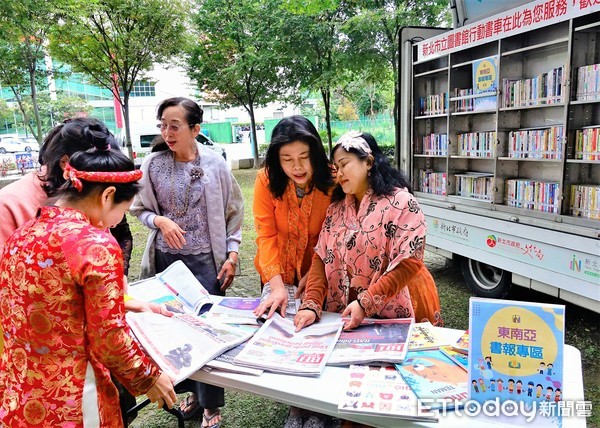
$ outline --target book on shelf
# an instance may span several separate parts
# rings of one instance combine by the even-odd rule
[[[470,399],[482,403],[488,400],[513,401],[531,408],[537,407],[535,419],[530,423],[541,426],[561,426],[562,422],[559,402],[562,401],[563,382],[563,358],[564,348],[565,306],[559,305],[494,299],[472,298],[470,299],[469,322],[470,339],[469,360],[469,382]],[[511,422],[520,425],[524,416],[510,417]]]
[[[513,207],[552,213],[558,213],[559,200],[560,196],[560,186],[558,182],[528,179],[508,179],[506,182],[506,204]]]
[[[295,296],[299,287],[289,284],[285,284],[286,289],[288,296],[287,304],[286,309],[286,317],[293,318],[297,313],[299,309],[301,301]],[[263,287],[261,294],[260,301],[261,303],[266,300],[267,300],[270,295],[271,291],[270,283],[267,282]],[[261,320],[266,320],[267,312],[261,316]]]
[[[412,318],[400,319],[377,319],[365,318],[357,328],[347,331],[342,331],[328,360],[326,365],[337,365],[366,364],[376,362],[398,363],[403,360],[408,349],[408,342],[410,338],[410,331],[414,322]]]
[[[160,368],[163,372],[167,373],[178,383],[187,378],[217,356],[229,349],[249,339],[252,335],[252,331],[231,325],[217,323],[192,314],[177,314],[172,317],[167,317],[159,314],[147,312],[134,313],[129,311],[126,315],[127,322],[135,336],[148,354]]]
[[[600,160],[600,125],[596,126],[591,126],[576,130],[575,137],[575,159],[586,160]]]
[[[417,350],[438,349],[440,346],[449,345],[448,341],[441,338],[436,329],[430,322],[423,322],[419,323],[414,323],[411,331],[411,335],[409,343],[409,351]]]
[[[577,68],[577,76],[576,99],[579,101],[592,101],[600,99],[600,64],[592,64]]]
[[[503,107],[507,108],[516,107],[525,107],[560,103],[564,102],[564,88],[566,84],[566,75],[564,66],[559,66],[546,73],[542,73],[532,78],[518,79],[503,79],[502,85],[503,103]]]
[[[409,351],[403,363],[394,366],[419,399],[434,400],[430,408],[445,408],[449,409],[463,406],[468,397],[468,373],[439,349],[428,349],[430,350]],[[451,400],[445,406],[442,400]]]
[[[473,111],[477,111],[496,110],[497,106],[498,76],[498,55],[477,60],[472,62],[473,92]],[[485,94],[491,94],[486,97]]]
[[[438,417],[436,412],[419,406],[416,395],[397,372],[393,365],[376,366],[356,365],[350,365],[338,407],[338,412],[394,417],[395,418],[411,420],[437,422]]]
[[[296,333],[292,319],[276,313],[261,326],[244,348],[234,359],[235,364],[261,369],[266,371],[309,376],[319,376],[323,370],[332,352],[343,326],[342,318],[339,313],[323,312],[321,319]]]
[[[260,304],[261,298],[230,297],[210,295],[213,302],[212,308],[202,314],[202,318],[209,318],[221,323],[234,324],[249,324],[258,325],[259,321],[253,311]]]
[[[584,184],[576,184],[571,185],[570,210],[572,215],[595,220],[600,220],[600,185]]]
[[[129,284],[128,291],[129,295],[141,301],[163,304],[171,311],[177,313],[200,314],[208,310],[212,307],[213,303],[212,297],[200,282],[182,261],[176,261],[163,271],[150,278],[142,280]]]
[[[452,346],[443,346],[439,348],[442,353],[452,360],[458,366],[468,372],[468,354],[459,352],[455,350]]]

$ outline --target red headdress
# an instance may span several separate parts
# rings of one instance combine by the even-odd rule
[[[143,174],[141,170],[112,172],[96,171],[79,171],[67,163],[65,166],[63,177],[71,182],[76,189],[80,192],[82,191],[82,184],[81,179],[92,182],[113,183],[128,183],[137,181],[141,179]]]

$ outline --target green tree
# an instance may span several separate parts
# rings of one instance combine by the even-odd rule
[[[8,105],[4,99],[0,98],[0,129],[6,126],[6,124],[14,122],[13,121],[13,109],[9,106]]]
[[[37,99],[38,91],[48,90],[47,74],[50,70],[45,67],[45,47],[48,32],[68,7],[68,0],[58,0],[50,3],[45,0],[21,0],[17,1],[0,1],[0,84],[5,87],[10,88],[19,109],[24,118],[24,123],[40,143],[42,139],[42,120],[40,116]],[[28,102],[33,107],[27,114],[23,105]]]
[[[58,92],[55,97],[51,97],[48,91],[38,93],[37,103],[43,134],[47,133],[57,123],[69,118],[87,116],[92,112],[93,108],[87,101],[79,97],[73,96],[67,96]],[[29,100],[23,101],[23,107],[25,111],[25,117],[31,117],[33,106]]]
[[[136,82],[157,63],[165,62],[182,53],[182,47],[186,40],[185,20],[188,13],[183,4],[176,0],[91,0],[81,2],[78,10],[65,16],[51,38],[50,49],[53,56],[71,66],[74,71],[84,73],[101,86],[110,90],[121,105],[123,113],[127,145],[132,154],[129,114],[129,98]]]
[[[254,161],[254,165],[258,165],[258,148],[256,132],[255,108],[276,100],[295,97],[295,92],[286,81],[285,64],[281,60],[275,48],[280,42],[283,17],[280,13],[277,0],[204,0],[199,2],[195,19],[195,27],[198,34],[198,42],[191,48],[188,61],[188,73],[209,100],[218,102],[222,106],[242,106],[250,116]]]
[[[289,70],[291,76],[290,80],[295,81],[301,88],[309,90],[319,90],[323,103],[329,148],[331,152],[332,146],[331,120],[332,110],[332,92],[348,78],[348,65],[351,61],[351,51],[344,43],[345,38],[339,30],[347,18],[347,10],[339,0],[286,0],[283,8],[288,12],[285,22],[286,26],[280,46],[280,54],[286,63],[294,65]]]
[[[393,114],[396,130],[396,139],[398,139],[399,131],[398,115],[399,101],[399,53],[398,38],[400,29],[405,26],[412,25],[434,26],[449,22],[449,5],[447,0],[348,0],[349,6],[360,11],[349,19],[344,29],[350,43],[356,51],[364,56],[372,69],[381,68],[391,70],[394,84],[394,95]]]

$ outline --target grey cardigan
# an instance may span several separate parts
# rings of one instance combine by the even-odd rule
[[[244,212],[244,205],[241,190],[224,159],[201,145],[197,144],[200,156],[200,165],[204,172],[202,179],[206,189],[205,195],[207,208],[210,239],[217,273],[225,262],[230,251],[239,252],[239,246],[241,242],[241,230]],[[142,188],[135,198],[130,210],[144,225],[150,228],[148,239],[142,258],[142,265],[140,279],[148,278],[156,274],[155,255],[155,240],[159,229],[154,224],[154,218],[161,214],[156,197],[156,189],[152,187],[148,174],[149,166],[153,158],[164,152],[158,152],[148,155],[140,167],[144,175],[140,181]]]

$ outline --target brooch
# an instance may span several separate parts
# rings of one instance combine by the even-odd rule
[[[190,171],[190,175],[192,179],[193,180],[200,179],[203,177],[204,173],[202,168],[200,167],[194,166]]]

